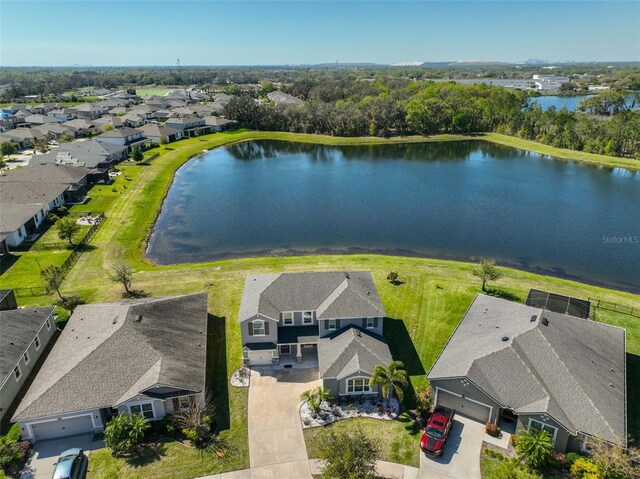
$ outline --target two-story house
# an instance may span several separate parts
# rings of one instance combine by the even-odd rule
[[[241,328],[243,347],[243,362],[250,366],[284,365],[291,367],[308,362],[317,364],[321,381],[336,394],[366,394],[379,392],[369,388],[368,381],[376,365],[388,365],[392,358],[382,332],[385,313],[370,272],[328,272],[255,275],[247,276],[238,318]]]
[[[146,138],[141,130],[127,127],[123,127],[104,132],[96,137],[97,141],[110,143],[122,146],[127,148],[127,152],[131,152],[135,148],[145,149],[149,142],[148,138]]]
[[[212,131],[212,128],[206,124],[205,120],[196,116],[185,116],[183,117],[167,119],[165,125],[172,128],[182,131],[184,137],[191,137],[209,133]]]

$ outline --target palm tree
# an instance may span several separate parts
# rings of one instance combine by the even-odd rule
[[[370,386],[381,385],[383,394],[387,399],[387,401],[390,401],[393,395],[394,389],[400,402],[403,400],[403,388],[407,387],[408,383],[407,374],[401,361],[392,361],[387,368],[381,365],[377,365],[369,382]]]
[[[538,469],[548,464],[553,457],[554,451],[553,440],[549,433],[543,430],[530,427],[519,435],[515,442],[515,449],[531,467]]]
[[[330,391],[330,389],[322,386],[319,386],[316,390],[316,394],[318,399],[320,403],[325,402],[329,403],[330,404],[333,400],[333,396]]]
[[[303,392],[299,397],[308,404],[314,416],[314,417],[320,412],[321,408],[321,400],[319,400],[316,389],[311,389]]]

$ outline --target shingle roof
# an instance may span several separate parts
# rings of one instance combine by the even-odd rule
[[[141,133],[141,130],[127,127],[117,128],[107,131],[97,136],[97,138],[126,138]]]
[[[289,273],[247,276],[238,318],[239,323],[259,314],[278,320],[280,312],[314,310],[318,319],[337,318],[382,317],[386,315],[370,273],[365,271],[356,272],[323,272]]]
[[[195,294],[78,306],[14,415],[13,421],[90,409],[114,406],[142,393],[146,389],[158,384],[196,392],[204,391],[205,381],[207,330],[207,293]]]
[[[294,105],[292,106],[300,105],[304,103],[304,101],[298,98],[281,91],[274,91],[267,94],[267,97],[272,101],[278,105]]]
[[[149,123],[139,128],[147,137],[160,137],[173,135],[181,133],[181,131],[167,126]]]
[[[11,310],[3,310],[0,314],[0,386],[7,376],[12,373],[14,367],[23,354],[34,339],[36,335],[43,326],[46,320],[53,312],[55,306],[48,306],[44,307],[19,309]]]
[[[318,343],[318,352],[319,374],[321,378],[335,378],[340,379],[360,371],[368,375],[372,375],[376,365],[386,366],[393,360],[387,342],[383,337],[352,325],[329,336],[320,339]]]
[[[467,377],[502,405],[514,409],[516,413],[547,413],[573,433],[579,431],[619,444],[626,444],[626,408],[625,333],[623,329],[588,320],[543,310],[521,304],[478,294],[427,376],[429,380],[457,377]]]

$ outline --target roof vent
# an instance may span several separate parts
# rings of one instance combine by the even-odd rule
[[[503,342],[505,342],[509,340],[509,337],[508,336],[504,336],[501,338]]]
[[[143,317],[142,316],[141,314],[137,314],[135,320],[137,322],[141,322]]]
[[[112,323],[112,324],[116,324],[118,320],[118,317],[117,316],[113,318]]]
[[[544,326],[548,326],[549,324],[549,322],[547,318],[546,317],[542,317],[541,322]]]
[[[535,322],[537,319],[537,315],[532,315],[530,319],[530,322]]]

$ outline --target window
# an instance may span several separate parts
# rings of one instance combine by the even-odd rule
[[[365,378],[355,378],[347,380],[347,393],[353,394],[351,393],[359,394],[370,393],[369,380]]]
[[[306,311],[304,312],[303,313],[303,324],[312,324],[313,322],[313,312],[311,311]]]
[[[25,364],[29,364],[30,359],[27,351],[25,351],[23,355],[23,357]]]
[[[141,404],[129,406],[130,414],[139,414],[148,419],[153,419],[154,415],[152,405],[151,403],[145,403]]]
[[[280,354],[288,355],[292,353],[291,352],[290,345],[281,345],[280,348]]]
[[[15,366],[15,367],[13,371],[16,381],[19,381],[21,377],[22,374],[20,369],[19,366]]]
[[[529,428],[546,431],[552,438],[555,445],[555,440],[557,432],[557,428],[536,420],[530,418],[529,423]]]
[[[332,319],[328,320],[328,326],[327,324],[328,329],[333,330],[337,329],[336,328],[336,321],[335,319]]]
[[[264,336],[265,334],[265,324],[263,320],[257,320],[253,321],[253,335],[256,336]]]
[[[286,325],[292,325],[293,323],[293,313],[289,312],[284,312],[283,315],[283,324]]]
[[[36,336],[34,340],[34,342],[36,350],[38,350],[40,347],[40,341],[38,336]]]
[[[50,319],[47,319],[45,325],[46,323],[46,327],[48,331],[49,329],[50,331],[51,327]]]
[[[369,329],[374,328],[374,324],[375,324],[374,318],[367,318],[366,327]]]

